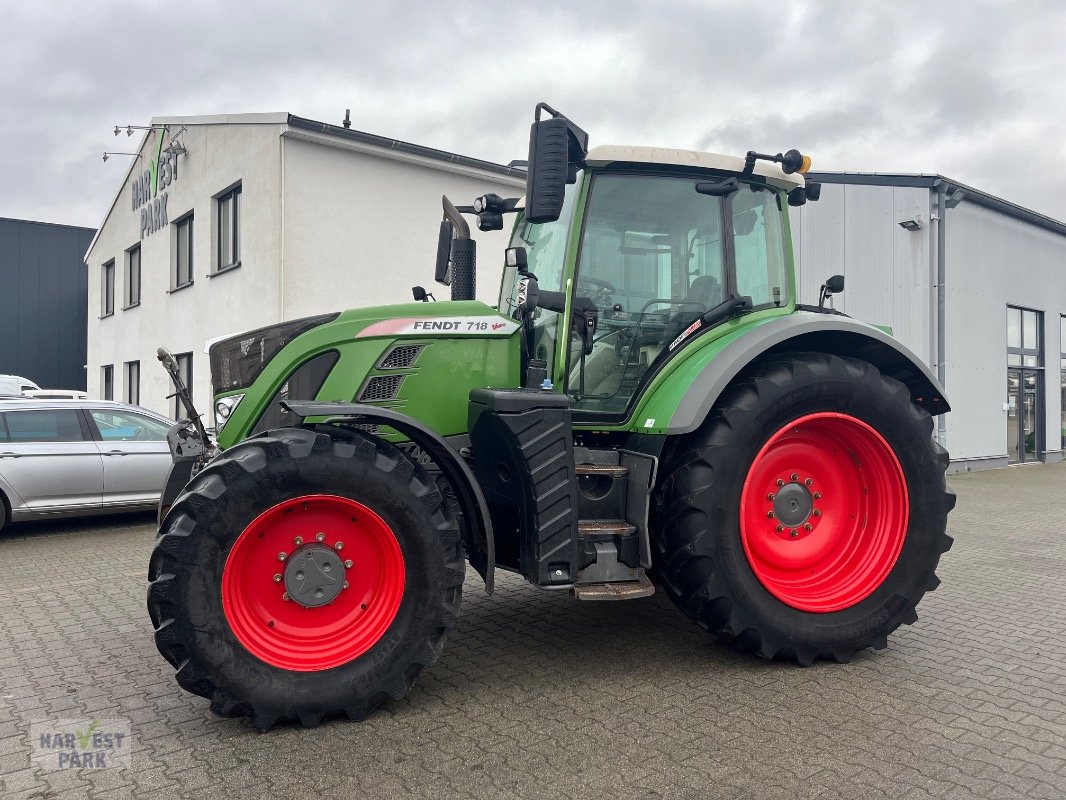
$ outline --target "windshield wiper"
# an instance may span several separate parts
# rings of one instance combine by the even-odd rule
[[[711,326],[726,320],[739,313],[753,308],[751,296],[738,296],[734,294],[728,298],[705,312],[700,318],[705,325]]]

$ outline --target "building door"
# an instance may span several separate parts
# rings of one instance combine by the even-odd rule
[[[1040,460],[1041,453],[1039,447],[1040,435],[1041,406],[1040,375],[1039,371],[1014,368],[1009,368],[1007,386],[1008,402],[1007,425],[1007,444],[1009,463],[1030,462]]]
[[[1043,421],[1044,359],[1043,313],[1037,310],[1008,306],[1006,323],[1008,376],[1007,389],[1007,450],[1009,463],[1022,463],[1042,460],[1044,441]]]

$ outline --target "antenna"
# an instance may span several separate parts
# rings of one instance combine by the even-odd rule
[[[350,113],[350,109],[345,109],[345,116],[342,124],[344,128],[349,129],[351,126]]]

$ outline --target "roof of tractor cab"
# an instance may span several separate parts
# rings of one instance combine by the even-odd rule
[[[604,166],[614,163],[643,163],[661,166],[677,166],[703,168],[738,173],[742,173],[744,168],[744,157],[681,149],[637,146],[603,145],[591,148],[584,161],[591,166]],[[805,185],[805,178],[800,173],[785,174],[776,163],[760,160],[755,162],[754,173],[767,179],[770,184],[786,190]]]

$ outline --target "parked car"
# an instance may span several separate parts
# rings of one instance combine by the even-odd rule
[[[151,509],[157,505],[172,459],[164,436],[174,421],[146,409],[116,402],[77,400],[47,400],[26,398],[0,400],[0,527],[7,523],[48,516],[76,516]]]
[[[52,389],[32,389],[22,392],[25,396],[37,399],[46,399],[50,400],[61,399],[65,399],[88,400],[88,393],[78,390]]]
[[[35,382],[21,376],[6,374],[0,374],[0,395],[21,395],[28,391],[41,389]]]

